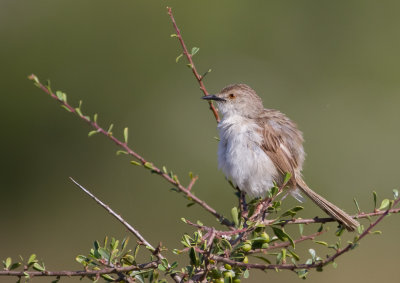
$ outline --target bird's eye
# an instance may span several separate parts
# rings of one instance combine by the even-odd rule
[[[229,98],[232,99],[236,98],[235,97],[235,96],[232,92],[230,95],[229,93]]]

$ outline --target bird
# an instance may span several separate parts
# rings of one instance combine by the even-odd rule
[[[201,97],[205,100],[214,101],[222,117],[217,126],[220,139],[218,146],[218,165],[225,175],[229,179],[243,192],[250,197],[265,197],[274,185],[282,186],[287,172],[291,176],[286,185],[289,189],[290,194],[298,200],[302,202],[302,192],[324,211],[348,230],[353,231],[358,228],[360,224],[348,214],[309,188],[302,176],[302,170],[305,156],[303,135],[295,123],[284,114],[277,110],[264,108],[262,100],[252,88],[245,84],[234,84],[224,87],[218,94],[209,94]]]

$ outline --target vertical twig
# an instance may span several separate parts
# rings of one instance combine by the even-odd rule
[[[199,84],[202,91],[204,95],[208,95],[208,93],[202,80],[203,77],[198,73],[192,58],[192,55],[189,53],[185,43],[181,34],[180,30],[177,25],[173,15],[171,7],[167,7],[168,13],[172,22],[174,28],[176,32],[176,35],[182,47],[183,51],[183,53],[187,59],[194,75]],[[220,118],[217,110],[211,101],[209,101],[209,106],[217,122],[219,122]]]

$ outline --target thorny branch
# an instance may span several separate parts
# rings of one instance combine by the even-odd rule
[[[261,264],[252,264],[240,262],[230,259],[226,257],[215,255],[211,255],[212,259],[218,262],[226,263],[231,265],[245,268],[250,269],[258,269],[262,270],[273,269],[273,270],[280,269],[297,270],[302,269],[306,269],[321,268],[334,261],[338,257],[343,254],[349,251],[358,245],[358,242],[366,236],[371,233],[372,229],[378,225],[387,215],[393,212],[393,209],[388,209],[379,214],[374,215],[381,215],[377,220],[370,224],[368,228],[363,231],[360,235],[355,238],[354,242],[350,242],[345,248],[341,249],[337,249],[333,255],[329,256],[324,260],[316,261],[311,264],[267,264],[269,265]],[[396,206],[400,201],[400,197],[393,202],[392,207]],[[200,253],[204,253],[204,251],[197,248],[196,251]],[[314,237],[318,235],[310,235],[310,237]],[[308,239],[306,237],[304,240]],[[398,209],[395,210],[398,212]],[[286,244],[282,244],[283,246]]]
[[[51,90],[51,89],[43,85],[36,76],[33,74],[28,77],[32,82],[33,80],[38,87],[60,103],[70,112],[75,114],[87,123],[92,127],[99,133],[103,134],[114,142],[118,146],[122,148],[130,155],[136,158],[143,165],[151,168],[152,172],[160,176],[176,187],[179,191],[186,195],[186,197],[201,206],[207,211],[216,217],[220,222],[222,224],[226,226],[231,227],[232,223],[226,218],[205,202],[192,193],[190,189],[193,185],[192,183],[189,188],[189,189],[180,184],[179,181],[175,180],[166,173],[152,163],[149,162],[143,157],[131,149],[126,143],[121,141],[115,137],[107,131],[98,125],[96,121],[92,121],[86,116],[82,115],[76,111],[76,109],[66,102],[57,97]]]
[[[323,223],[336,222],[336,220],[330,217],[321,218],[317,217],[313,218],[307,219],[301,219],[281,220],[279,221],[279,225],[283,226],[291,224],[306,224]],[[369,218],[375,216],[379,216],[384,214],[388,211],[384,210],[380,210],[382,211],[376,211],[369,213],[361,213],[351,216],[355,219],[360,219]],[[276,219],[274,220],[265,220],[263,223],[266,225],[270,225],[275,222],[275,225],[277,221]],[[397,209],[391,209],[390,208],[389,213],[400,213],[400,208],[395,208]]]
[[[24,277],[28,275],[31,277],[51,276],[58,277],[74,277],[79,276],[77,277],[90,276],[97,276],[107,274],[117,274],[122,272],[125,273],[125,272],[152,269],[157,268],[159,261],[154,261],[146,263],[137,265],[133,265],[125,267],[115,267],[105,268],[98,270],[91,270],[69,271],[20,271],[0,270],[0,276],[9,276]]]
[[[186,57],[189,63],[189,67],[191,68],[194,75],[199,84],[202,91],[204,95],[208,95],[208,93],[203,82],[203,80],[204,76],[202,76],[198,73],[195,65],[193,61],[192,56],[189,52],[184,41],[182,36],[180,30],[177,25],[171,9],[170,7],[167,7],[168,13],[172,22],[174,28],[176,32],[176,35],[182,47],[183,53]],[[217,110],[213,104],[212,101],[209,101],[209,106],[217,122],[219,122],[220,118]]]

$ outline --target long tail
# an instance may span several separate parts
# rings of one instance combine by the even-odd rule
[[[354,219],[349,215],[345,212],[327,200],[310,189],[304,181],[301,179],[296,181],[299,189],[303,192],[317,205],[329,215],[340,223],[343,224],[348,231],[354,231],[360,225],[359,222]]]

